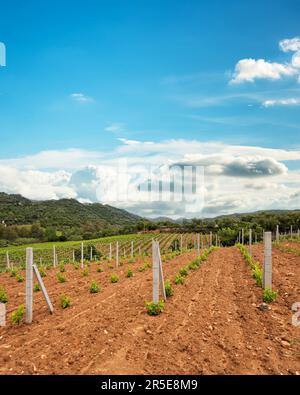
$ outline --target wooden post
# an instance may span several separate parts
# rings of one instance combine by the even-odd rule
[[[0,303],[0,327],[5,327],[6,323],[6,304],[4,303]]]
[[[264,235],[264,255],[263,276],[263,287],[264,289],[269,288],[267,289],[272,289],[272,233],[270,232],[265,232]]]
[[[162,263],[160,254],[159,243],[153,240],[152,245],[152,257],[153,279],[153,302],[158,304],[159,300],[159,291],[160,289],[164,299],[166,299],[165,289],[164,284],[164,280],[162,267]]]
[[[290,235],[292,239],[293,236],[293,227],[291,224],[290,231]]]
[[[276,241],[279,242],[279,225],[277,225],[276,228]]]
[[[33,265],[33,268],[37,279],[44,297],[48,307],[51,314],[53,313],[53,306],[49,297],[46,289],[43,282],[42,277],[41,277],[38,269],[36,265]]]
[[[72,258],[74,264],[75,261],[75,252],[73,249],[72,254]]]
[[[200,254],[200,235],[198,232],[197,237],[197,255],[199,258]]]
[[[11,268],[9,256],[8,250],[6,253],[6,265],[7,269],[10,269]]]
[[[139,246],[139,256],[141,256],[141,246]]]
[[[166,296],[165,287],[163,271],[160,250],[159,242],[156,242],[157,254],[159,262],[159,277],[160,287],[161,293],[164,299],[165,300],[166,300]]]
[[[90,259],[91,263],[93,259],[93,250],[91,246],[90,248]]]
[[[134,243],[135,242],[131,241],[131,258],[133,258],[134,252]]]
[[[85,268],[84,267],[84,252],[83,241],[81,244],[81,269]]]
[[[109,260],[112,260],[112,243],[110,243],[109,246]]]
[[[249,232],[249,252],[252,257],[252,229],[250,229]]]
[[[211,248],[212,245],[213,240],[212,242],[212,240],[213,236],[211,231],[210,233],[210,238],[209,245]]]
[[[241,235],[242,241],[242,245],[244,245],[244,228],[242,228]]]
[[[183,236],[181,233],[180,244],[180,250],[182,254],[183,251]]]
[[[154,303],[158,303],[159,301],[159,263],[157,253],[156,244],[154,240],[152,242],[152,258],[153,278],[153,301]]]
[[[56,248],[54,244],[53,247],[53,267],[56,267],[57,259],[56,252]]]
[[[30,324],[32,321],[33,299],[33,249],[31,248],[26,248],[26,323]]]
[[[120,266],[119,265],[119,243],[117,240],[116,245],[116,267]]]

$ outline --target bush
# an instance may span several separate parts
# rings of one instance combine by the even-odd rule
[[[111,264],[109,264],[108,267],[109,269],[113,269],[115,267]],[[120,265],[120,262],[119,263]]]
[[[133,277],[133,273],[132,269],[128,269],[126,276],[126,277],[131,278],[129,277]]]
[[[24,277],[22,275],[18,274],[17,273],[16,278],[17,282],[21,283],[22,282],[24,281]]]
[[[76,262],[73,264],[75,269],[78,270],[80,266],[79,263]]]
[[[94,279],[90,287],[90,293],[97,293],[99,292],[100,288],[95,280]]]
[[[166,297],[171,297],[173,294],[173,290],[171,284],[169,280],[166,280],[165,283],[165,287]]]
[[[85,268],[82,272],[82,276],[84,277],[88,276],[89,272],[88,268]]]
[[[263,273],[261,268],[260,267],[259,263],[254,261],[254,260],[245,246],[241,244],[237,244],[237,246],[240,250],[244,258],[251,269],[253,278],[255,279],[256,283],[259,287],[262,287],[262,279]]]
[[[18,324],[18,325],[22,322],[24,314],[24,305],[20,305],[16,310],[12,312],[11,317],[12,322],[14,325]]]
[[[97,270],[98,273],[100,273],[104,271],[102,267],[98,267]]]
[[[59,272],[58,274],[57,272],[57,278],[59,283],[65,283],[66,282],[66,278]]]
[[[10,277],[16,277],[16,276],[18,272],[17,268],[14,268],[10,270]]]
[[[64,309],[71,306],[71,301],[70,297],[69,297],[66,295],[61,295],[60,300],[60,306]]]
[[[0,287],[0,303],[7,303],[8,301],[8,297],[6,292],[4,288],[2,287]]]
[[[153,302],[146,302],[145,304],[148,315],[159,315],[162,311],[163,313],[164,307],[164,301],[162,300],[157,303]]]
[[[189,274],[188,269],[186,267],[182,267],[179,271],[179,273],[180,275],[185,277],[186,276]]]
[[[46,277],[46,273],[43,267],[41,267],[40,266],[39,271],[41,277]]]
[[[261,268],[256,264],[255,264],[252,269],[252,273],[253,277],[256,281],[256,284],[260,287],[262,287],[262,279],[263,273]]]
[[[182,284],[180,285],[184,284],[184,277],[183,277],[179,274],[178,273],[175,277],[174,281],[176,285]]]
[[[199,267],[198,266],[194,261],[192,262],[188,265],[188,268],[191,270],[195,270]]]
[[[65,272],[65,266],[62,262],[59,266],[59,270],[61,273]]]
[[[110,278],[111,283],[117,283],[119,281],[119,277],[115,274],[112,274]]]
[[[139,267],[138,270],[138,272],[142,272],[145,271],[145,267]]]
[[[35,283],[34,288],[33,286],[33,291],[36,292],[40,291],[40,288],[39,283]]]
[[[270,303],[277,299],[278,293],[276,291],[272,291],[271,289],[267,288],[263,290],[263,301],[266,303]]]

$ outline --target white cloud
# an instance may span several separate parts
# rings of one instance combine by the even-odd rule
[[[283,52],[295,52],[289,62],[285,63],[270,62],[264,59],[256,59],[248,58],[242,59],[237,62],[233,76],[230,82],[236,84],[246,82],[252,82],[258,79],[279,80],[287,76],[296,76],[299,82],[300,76],[299,72],[300,64],[300,37],[293,37],[295,38],[281,40],[278,45]]]
[[[231,83],[252,82],[257,79],[263,79],[278,80],[285,76],[290,76],[295,74],[295,70],[289,65],[282,64],[273,62],[273,63],[267,61],[263,59],[254,60],[256,59],[247,58],[249,59],[243,59],[238,62],[235,67],[235,71]]]
[[[206,174],[241,178],[252,178],[273,176],[286,173],[288,169],[285,165],[272,158],[256,156],[248,157],[228,155],[229,154],[206,155],[197,154],[186,158],[187,159],[177,163],[178,164],[185,165],[204,166]]]
[[[130,187],[141,184],[147,178],[140,178],[149,164],[162,170],[162,175],[168,166],[176,163],[197,164],[204,166],[205,178],[203,189],[205,199],[204,210],[196,206],[196,213],[186,214],[191,216],[200,215],[210,216],[234,212],[241,212],[272,208],[295,208],[299,205],[300,171],[288,170],[283,161],[300,161],[300,150],[288,150],[249,146],[230,145],[214,141],[183,140],[171,140],[155,142],[132,141],[123,139],[117,149],[109,152],[100,152],[71,149],[59,151],[44,151],[30,156],[0,160],[0,180],[1,190],[10,193],[20,193],[30,199],[56,199],[64,197],[76,198],[84,202],[97,201],[97,188],[102,184],[105,194],[99,196],[110,199],[113,183],[113,171],[111,167],[120,159],[127,159],[129,173],[128,178]],[[141,215],[171,215],[176,217],[185,215],[185,206],[180,202],[120,202],[115,205]],[[266,195],[266,190],[272,191]]]
[[[287,99],[274,99],[266,100],[263,102],[263,106],[265,107],[280,106],[291,106],[300,105],[300,99],[296,98],[289,98]]]
[[[62,169],[71,170],[86,166],[88,164],[93,164],[98,163],[105,157],[104,153],[94,151],[90,151],[79,149],[71,148],[64,150],[54,150],[42,151],[35,154],[18,158],[5,159],[0,160],[0,164],[11,166],[21,169]]]
[[[72,93],[71,95],[70,93],[70,98],[77,102],[83,103],[92,102],[95,100],[93,98],[85,95],[86,94],[80,93]]]
[[[300,68],[300,51],[299,51],[295,53],[292,58],[292,66],[296,68]]]
[[[30,199],[37,200],[42,200],[66,198],[74,198],[77,196],[73,189],[68,185],[70,177],[70,174],[62,170],[54,172],[46,172],[29,170],[23,171],[12,167],[0,165],[0,177],[1,191],[8,193],[15,193],[20,194]]]
[[[291,39],[285,39],[280,41],[279,44],[280,49],[284,52],[293,51],[293,52],[300,51],[300,37],[295,37]]]

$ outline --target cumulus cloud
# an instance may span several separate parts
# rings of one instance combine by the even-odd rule
[[[292,66],[295,68],[300,68],[300,51],[299,51],[295,53],[292,58]]]
[[[279,42],[279,46],[282,51],[284,52],[293,51],[293,52],[300,51],[300,37],[295,37],[291,39],[284,39]]]
[[[233,83],[252,82],[257,79],[263,79],[278,80],[285,76],[290,76],[296,73],[292,66],[273,62],[269,62],[263,59],[256,60],[251,58],[239,60],[236,65],[234,75],[231,81]]]
[[[69,180],[69,185],[74,191],[79,198],[83,201],[90,202],[97,201],[97,196],[96,191],[99,184],[99,179],[97,173],[97,167],[90,165],[85,168],[74,172],[71,176]]]
[[[247,58],[239,60],[235,66],[235,69],[231,81],[232,84],[237,84],[245,82],[253,82],[258,79],[279,80],[288,76],[296,76],[299,81],[300,77],[299,71],[300,65],[300,37],[294,37],[296,38],[280,40],[279,45],[280,49],[284,52],[294,52],[294,53],[290,61],[283,63],[271,62],[264,59],[259,59]]]
[[[272,158],[252,157],[237,157],[226,155],[195,155],[188,160],[177,163],[183,165],[204,166],[207,174],[216,175],[222,175],[232,177],[247,177],[245,178],[266,177],[287,173],[287,167],[281,163]]]
[[[54,172],[45,172],[34,170],[23,171],[12,167],[0,165],[0,178],[1,192],[20,194],[30,199],[37,200],[42,200],[66,198],[76,198],[76,193],[70,185],[69,187],[70,173],[63,170]]]
[[[237,158],[230,163],[224,166],[223,173],[225,175],[233,177],[261,177],[272,176],[287,173],[287,167],[283,164],[273,159],[269,158],[255,158],[251,159],[245,158]]]
[[[60,151],[44,151],[30,156],[0,160],[0,180],[1,190],[10,193],[19,193],[30,199],[56,199],[64,197],[77,199],[84,202],[98,201],[126,209],[139,215],[180,217],[207,216],[237,212],[253,211],[259,209],[297,207],[299,200],[296,195],[300,186],[300,170],[289,170],[283,161],[300,161],[300,151],[248,146],[230,145],[213,141],[183,140],[172,140],[153,142],[122,140],[115,150],[108,152],[101,152],[69,149]],[[199,188],[195,192],[190,188],[194,177],[186,177],[188,188],[185,192],[184,198],[196,198],[193,210],[176,198],[181,195],[179,190],[175,191],[172,199],[162,201],[160,197],[151,201],[144,190],[141,196],[143,200],[124,200],[119,196],[114,200],[113,188],[115,183],[128,183],[128,187],[135,191],[138,185],[147,186],[148,178],[151,174],[151,181],[158,183],[165,177],[170,166],[183,165],[199,165],[204,167],[204,177]],[[174,172],[175,180],[180,180],[181,172]],[[125,162],[129,172],[124,173]],[[116,171],[116,167],[119,163],[121,171]],[[273,191],[266,196],[266,189]]]

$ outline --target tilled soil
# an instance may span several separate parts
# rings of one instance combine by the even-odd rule
[[[269,310],[263,312],[260,308],[262,301],[262,290],[256,286],[249,268],[236,248],[215,250],[198,270],[188,272],[184,285],[173,285],[174,295],[166,301],[165,311],[159,316],[148,316],[143,303],[152,298],[152,272],[150,268],[142,272],[136,270],[142,263],[127,264],[115,270],[105,267],[104,273],[96,273],[96,264],[92,267],[88,277],[82,277],[81,272],[69,266],[64,274],[68,281],[59,285],[53,271],[48,272],[44,280],[55,308],[54,315],[49,314],[40,293],[35,293],[34,318],[32,325],[9,326],[0,329],[0,374],[248,374],[298,374],[300,370],[300,327],[294,327],[291,322],[291,304],[299,298],[299,256],[295,262],[289,255],[278,252],[274,261],[274,287],[281,293]],[[1,274],[0,282],[9,292],[9,310],[24,302],[24,284],[19,284],[7,274]],[[194,251],[164,262],[164,278],[173,280],[175,273],[195,257]],[[72,306],[64,311],[59,306],[59,296],[63,292],[72,298]],[[103,289],[97,294],[89,294],[89,287],[92,279],[96,279]],[[119,275],[120,281],[114,285],[110,283],[109,278],[112,271]],[[134,268],[134,277],[126,279],[125,274],[129,267]],[[261,246],[256,246],[254,252],[261,259]],[[294,277],[287,273],[295,273]]]

